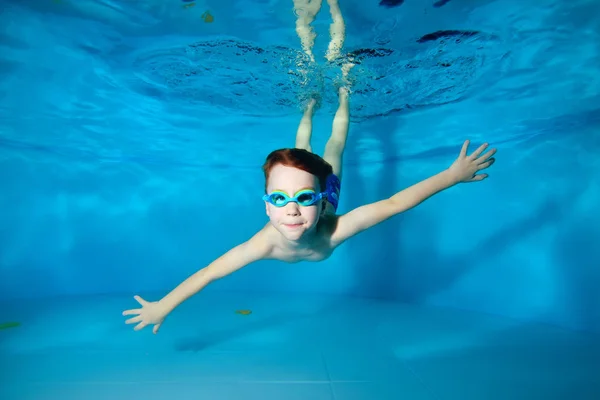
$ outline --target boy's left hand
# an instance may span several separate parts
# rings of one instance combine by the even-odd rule
[[[477,174],[477,172],[489,167],[496,161],[492,156],[496,153],[496,149],[492,149],[481,156],[482,152],[488,147],[488,143],[482,145],[470,155],[467,157],[467,151],[470,141],[466,140],[463,145],[458,157],[448,169],[452,176],[453,181],[456,183],[481,181],[488,177],[488,174]]]

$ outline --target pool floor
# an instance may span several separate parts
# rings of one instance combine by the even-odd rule
[[[0,323],[19,322],[19,326],[0,330],[0,399],[7,400],[186,399],[305,400],[437,400],[600,399],[600,336],[463,311],[429,308],[369,299],[298,295],[221,293],[196,295],[168,317],[157,336],[148,328],[135,333],[120,312],[138,305],[131,296],[105,296],[52,299],[0,304]],[[251,310],[249,315],[239,314],[237,310]]]

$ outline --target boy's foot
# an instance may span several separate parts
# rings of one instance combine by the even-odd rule
[[[338,89],[339,100],[340,104],[345,103],[347,103],[349,95],[349,89],[345,86],[340,86]]]
[[[308,113],[310,116],[315,111],[321,106],[321,96],[316,93],[315,93],[307,100],[305,105],[304,108],[304,114]]]

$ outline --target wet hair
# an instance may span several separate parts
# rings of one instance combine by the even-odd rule
[[[319,181],[321,191],[326,191],[326,178],[333,173],[332,166],[321,157],[304,149],[294,148],[283,148],[272,152],[268,155],[262,168],[265,176],[265,191],[266,191],[271,170],[275,166],[279,164],[290,167],[296,168],[304,171],[316,176]]]

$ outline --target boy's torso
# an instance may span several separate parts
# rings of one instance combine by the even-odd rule
[[[337,216],[333,215],[328,215],[320,221],[314,236],[311,241],[306,246],[298,247],[287,245],[279,240],[281,234],[269,223],[263,228],[268,239],[272,244],[269,258],[291,263],[303,261],[321,261],[329,258],[335,248],[331,241],[331,237],[336,225],[337,220]]]

